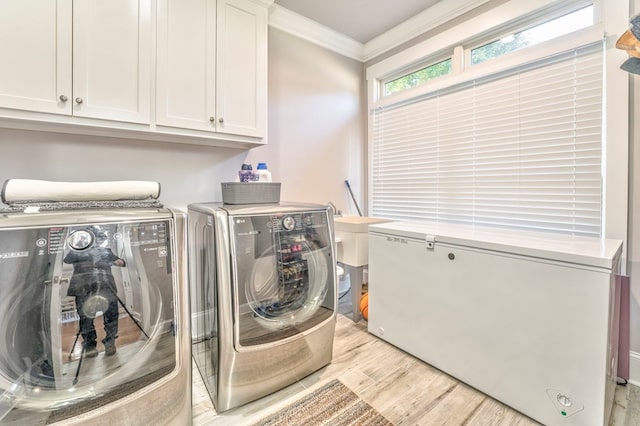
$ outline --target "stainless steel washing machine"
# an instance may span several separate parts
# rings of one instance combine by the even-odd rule
[[[191,382],[190,333],[185,247],[185,214],[163,208],[107,209],[40,211],[33,213],[0,213],[0,410],[0,423],[25,425],[64,424],[118,425],[149,424],[191,424]]]
[[[193,356],[217,411],[221,412],[257,399],[291,384],[331,362],[336,316],[336,264],[334,254],[333,216],[328,206],[303,204],[253,205],[228,205],[207,203],[189,205],[189,269],[191,285]]]

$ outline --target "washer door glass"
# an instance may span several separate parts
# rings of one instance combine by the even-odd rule
[[[255,216],[232,216],[233,251],[236,262],[234,270],[235,303],[236,315],[239,320],[236,324],[237,344],[241,347],[277,342],[304,332],[332,317],[335,307],[335,262],[332,256],[332,243],[328,217],[325,211],[305,212]]]
[[[174,370],[176,363],[174,324],[173,280],[171,253],[171,222],[164,221],[0,230],[0,314],[3,320],[0,326],[0,421],[35,425],[56,422],[94,409],[138,390]]]

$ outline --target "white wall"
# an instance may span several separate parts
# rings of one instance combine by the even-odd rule
[[[365,193],[362,187],[364,134],[360,106],[362,99],[362,64],[328,51],[276,30],[271,30],[269,45],[269,144],[251,151],[202,146],[31,131],[0,129],[0,184],[10,178],[38,179],[62,181],[148,180],[161,182],[160,201],[167,205],[185,209],[190,202],[220,201],[220,182],[234,180],[242,162],[267,162],[275,180],[282,182],[282,200],[325,203],[331,201],[346,212],[349,205],[344,180],[348,178],[359,194]]]
[[[282,182],[282,200],[324,203],[331,201],[345,214],[358,215],[353,203],[349,198],[344,180],[349,180],[361,210],[366,205],[364,199],[365,125],[363,109],[365,98],[362,63],[342,56],[277,29],[269,28],[269,140],[267,146],[254,149],[249,152],[247,159],[255,168],[258,162],[266,162],[273,176],[273,180]]]
[[[38,179],[62,181],[151,180],[161,182],[161,203],[184,209],[189,202],[220,199],[220,181],[234,178],[235,172],[245,155],[244,151],[178,144],[167,144],[147,141],[29,131],[0,129],[0,179],[3,183],[8,178]]]

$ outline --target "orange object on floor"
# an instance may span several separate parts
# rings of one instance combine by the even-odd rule
[[[360,311],[364,319],[368,320],[368,292],[367,291],[362,297],[360,301]]]

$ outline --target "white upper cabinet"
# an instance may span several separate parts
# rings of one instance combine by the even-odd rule
[[[4,108],[148,124],[150,115],[151,69],[151,0],[1,0],[0,5],[0,55],[3,59],[3,65],[0,69],[0,107]]]
[[[158,44],[157,55],[157,94],[156,123],[160,125],[199,130],[215,130],[215,80],[216,0],[158,0],[157,40]]]
[[[0,69],[0,106],[13,109],[62,114],[71,114],[71,105],[70,101],[72,81],[72,0],[1,0],[0,5],[0,55],[2,62]]]
[[[265,8],[246,0],[218,0],[217,15],[217,52],[216,109],[218,117],[218,131],[229,133],[260,137],[264,136],[266,126],[267,94],[267,12]]]
[[[150,115],[151,83],[151,0],[76,0],[73,7],[73,113],[78,116],[148,124]]]
[[[237,147],[250,147],[265,144],[267,105],[267,16],[272,0],[0,0],[0,127],[97,135]]]
[[[157,104],[156,119],[158,125],[244,136],[258,139],[264,137],[266,132],[267,54],[267,7],[249,0],[158,0]]]

